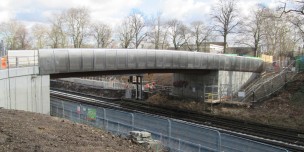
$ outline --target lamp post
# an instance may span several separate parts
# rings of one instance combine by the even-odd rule
[[[1,40],[0,45],[0,56],[4,56],[5,55],[4,51],[4,47],[3,40]]]

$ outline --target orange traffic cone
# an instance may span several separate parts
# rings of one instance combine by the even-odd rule
[[[2,59],[1,57],[1,69],[6,69],[7,67],[7,60],[4,56]]]

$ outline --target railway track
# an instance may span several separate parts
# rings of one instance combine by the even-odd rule
[[[144,112],[163,116],[177,119],[195,123],[204,125],[214,127],[222,132],[224,132],[235,135],[240,136],[265,143],[278,146],[283,147],[291,151],[304,151],[304,132],[287,128],[283,128],[261,124],[252,122],[229,118],[207,114],[198,113],[189,111],[170,108],[166,107],[152,106],[149,104],[132,100],[121,101],[105,99],[97,96],[86,95],[79,93],[75,92],[63,91],[66,93],[55,91],[51,91],[51,97],[59,98],[65,100],[73,99],[73,102],[79,102],[99,106],[118,109],[128,111],[140,111]],[[112,101],[107,103],[105,100]]]

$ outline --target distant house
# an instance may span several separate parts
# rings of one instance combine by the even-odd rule
[[[197,48],[196,44],[186,45],[185,45],[178,49],[181,50],[196,51],[201,52],[214,53],[216,54],[223,53],[224,47],[224,42],[205,42],[200,45],[199,50],[197,50]],[[172,49],[171,47],[170,49]]]
[[[206,45],[205,48],[200,49],[203,51],[201,52],[207,52],[217,54],[223,53],[224,49],[224,44],[220,45],[222,44],[212,43],[208,43],[210,44],[203,44]]]
[[[236,54],[240,56],[255,56],[255,48],[253,47],[228,47],[227,49],[227,53],[234,54]]]
[[[204,42],[206,43],[202,43],[202,44],[199,48],[199,50],[197,50],[197,46],[194,44],[188,45],[184,45],[177,50],[193,51],[204,52],[218,54],[223,53],[224,49],[224,42]],[[255,48],[253,47],[228,47],[228,45],[226,45],[227,51],[226,49],[226,54],[236,54],[240,56],[255,56]],[[167,49],[174,50],[174,48],[172,47],[171,47]]]

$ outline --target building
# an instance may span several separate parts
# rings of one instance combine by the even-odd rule
[[[224,47],[224,42],[205,42],[200,45],[199,50],[197,50],[197,48],[196,44],[185,45],[180,48],[179,50],[197,51],[200,52],[214,53],[216,54],[223,53]],[[228,45],[227,46],[228,48]]]
[[[236,54],[240,56],[255,56],[255,48],[253,47],[228,47],[226,53],[229,54]]]

